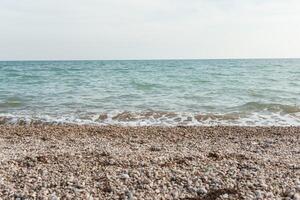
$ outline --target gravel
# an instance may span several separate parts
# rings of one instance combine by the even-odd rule
[[[175,199],[198,200],[225,199],[281,199],[300,200],[300,127],[221,127],[127,127],[105,126],[46,125],[18,126],[0,125],[0,199],[87,199],[91,200],[100,199]]]

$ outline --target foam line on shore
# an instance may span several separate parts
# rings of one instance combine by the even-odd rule
[[[221,125],[230,126],[300,126],[300,113],[284,114],[280,113],[260,112],[255,112],[250,114],[240,113],[189,113],[161,112],[132,112],[122,111],[118,112],[94,114],[92,114],[85,116],[78,116],[74,115],[60,116],[38,115],[14,114],[0,114],[0,124],[11,124],[20,125],[24,124],[28,125],[33,124],[57,124],[55,125],[66,124],[91,125],[108,125],[131,126],[217,126]]]

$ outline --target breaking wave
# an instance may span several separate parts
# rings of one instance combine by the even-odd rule
[[[169,60],[111,61],[32,61],[0,62],[0,124],[85,124],[135,126],[202,126],[227,125],[250,126],[300,126],[300,59],[249,59],[235,60]]]
[[[156,112],[152,111],[142,112],[115,112],[94,114],[82,117],[76,116],[75,115],[55,117],[56,116],[46,116],[20,115],[4,114],[0,115],[0,124],[32,125],[37,124],[54,124],[58,125],[63,124],[77,124],[82,125],[86,124],[95,125],[110,125],[133,126],[215,126],[219,125],[250,126],[300,126],[300,112],[288,107],[286,109],[290,111],[290,113],[281,110],[278,112],[268,112],[262,111],[250,113],[243,112],[219,113],[187,113],[165,112]]]

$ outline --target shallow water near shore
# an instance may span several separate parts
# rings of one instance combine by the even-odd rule
[[[300,125],[300,59],[252,59],[250,60],[179,60],[125,61],[34,61],[0,62],[0,123],[22,124],[27,123],[51,123],[58,124],[65,123],[136,126],[153,125],[173,126],[180,125],[210,125],[277,126]]]

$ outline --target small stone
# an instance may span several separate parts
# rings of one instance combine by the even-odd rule
[[[262,178],[260,181],[260,186],[263,188],[268,188],[268,186]]]
[[[150,149],[150,151],[161,151],[163,149],[161,147],[157,146],[151,146]]]
[[[207,190],[203,187],[199,189],[198,188],[197,193],[199,195],[203,195],[207,193]]]
[[[131,149],[135,151],[139,150],[139,147],[137,146],[131,146]]]
[[[122,179],[126,180],[130,178],[128,174],[124,173],[125,174],[121,174],[121,179]]]
[[[100,155],[105,157],[110,156],[110,153],[107,151],[102,151],[100,154]]]
[[[255,193],[257,199],[263,199],[263,192],[259,190],[258,189]]]
[[[125,196],[126,196],[128,200],[133,200],[133,195],[131,191],[127,190],[125,192]]]
[[[300,200],[300,193],[296,193],[295,195],[294,193],[293,200]]]
[[[274,196],[272,192],[267,192],[266,195],[267,198],[271,198],[274,197]]]
[[[178,191],[174,191],[171,193],[174,199],[178,199],[179,196]]]
[[[23,196],[19,195],[14,195],[15,200],[21,200],[25,199]]]
[[[59,200],[55,193],[52,193],[50,197],[51,200]]]
[[[92,195],[88,193],[86,195],[86,199],[89,200],[93,200],[94,199]]]

